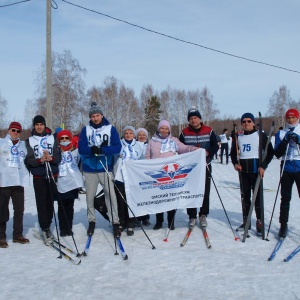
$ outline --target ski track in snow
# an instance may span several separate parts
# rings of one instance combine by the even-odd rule
[[[129,259],[125,262],[120,255],[114,255],[115,247],[111,228],[106,220],[98,213],[95,233],[87,257],[82,257],[80,265],[76,266],[64,259],[58,259],[58,252],[44,246],[42,242],[33,237],[33,229],[38,227],[34,194],[32,186],[26,189],[26,196],[24,222],[24,235],[31,240],[29,245],[12,244],[12,219],[8,222],[7,233],[9,248],[0,250],[1,258],[1,286],[0,299],[18,300],[23,299],[114,299],[205,299],[300,299],[299,279],[300,271],[300,253],[289,262],[283,262],[284,258],[300,244],[299,224],[300,208],[298,193],[294,187],[290,211],[289,234],[273,262],[267,261],[276,243],[276,238],[279,228],[278,222],[280,198],[279,194],[269,236],[269,242],[265,241],[255,235],[255,214],[252,215],[252,228],[249,232],[251,236],[243,243],[234,239],[235,230],[242,222],[240,194],[238,187],[238,174],[233,168],[231,162],[227,165],[212,161],[212,174],[234,231],[232,232],[213,183],[211,185],[210,209],[207,232],[213,248],[207,249],[200,227],[195,227],[186,245],[179,247],[186,233],[188,218],[184,210],[178,210],[175,221],[175,230],[170,232],[167,243],[163,241],[167,232],[166,221],[162,230],[152,231],[156,216],[151,216],[151,226],[144,228],[156,249],[153,249],[141,229],[136,228],[134,237],[127,237],[126,232],[121,235],[122,242]],[[279,160],[274,158],[265,174],[264,185],[265,213],[266,235],[269,223],[279,179]],[[79,252],[83,251],[87,240],[86,231],[87,224],[85,195],[80,195],[80,200],[75,202],[75,210],[73,231]],[[61,240],[67,246],[75,250],[71,237],[67,237]],[[54,221],[51,228],[55,234]],[[10,206],[11,217],[14,212]]]

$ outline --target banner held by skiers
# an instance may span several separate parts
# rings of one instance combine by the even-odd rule
[[[206,154],[205,149],[200,149],[196,151],[168,158],[148,160],[144,160],[130,161],[126,162],[122,168],[128,204],[136,216],[168,211],[168,210],[189,208],[201,206],[204,194],[206,162],[205,158]]]

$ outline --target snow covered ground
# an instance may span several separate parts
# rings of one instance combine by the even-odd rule
[[[24,220],[24,235],[31,240],[29,245],[12,244],[12,223],[10,218],[7,229],[9,248],[0,250],[1,259],[0,276],[1,280],[0,299],[74,299],[146,299],[300,299],[299,277],[300,273],[300,253],[289,262],[282,262],[285,257],[300,244],[300,202],[296,189],[293,190],[289,226],[289,235],[272,263],[267,260],[276,243],[276,237],[279,229],[278,216],[280,199],[279,195],[269,236],[269,243],[256,236],[253,225],[250,238],[244,243],[234,240],[235,228],[241,224],[241,206],[237,172],[233,169],[232,164],[226,165],[213,161],[213,177],[233,228],[233,234],[213,184],[211,188],[211,203],[208,221],[208,233],[213,248],[207,249],[203,236],[199,228],[195,228],[185,246],[179,247],[186,232],[188,219],[184,210],[177,212],[175,223],[176,230],[170,232],[167,243],[163,241],[167,232],[167,226],[157,231],[152,230],[156,216],[151,216],[152,227],[144,228],[156,249],[153,249],[141,229],[136,229],[134,237],[127,237],[126,233],[122,235],[123,245],[129,257],[128,261],[123,261],[121,255],[114,255],[115,249],[111,228],[106,220],[99,214],[90,250],[87,257],[83,257],[80,265],[73,265],[65,259],[57,259],[58,253],[47,247],[40,241],[33,237],[33,229],[38,227],[34,194],[32,188],[26,189],[26,204]],[[274,158],[266,172],[264,181],[265,211],[266,230],[269,223],[279,179],[279,160]],[[75,202],[74,230],[75,238],[79,252],[83,251],[85,246],[87,221],[86,214],[85,195],[81,195],[80,200]],[[71,237],[67,237],[62,242],[74,249]],[[251,224],[255,224],[254,213]]]

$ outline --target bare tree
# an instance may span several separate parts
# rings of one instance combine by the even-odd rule
[[[52,57],[52,84],[53,88],[52,93],[52,103],[53,127],[61,126],[63,123],[66,128],[74,128],[78,127],[81,120],[81,115],[86,113],[87,108],[88,110],[87,100],[85,96],[85,84],[82,78],[86,73],[86,70],[80,66],[79,62],[74,58],[69,50],[66,50],[61,54],[53,52]],[[39,111],[44,113],[46,89],[46,65],[44,61],[40,70],[37,75],[37,91],[39,95],[37,102],[40,104]]]
[[[1,95],[1,91],[0,94],[0,128],[4,128],[5,127],[5,123],[6,123],[5,119],[7,112],[7,100]]]
[[[23,127],[28,129],[32,128],[32,119],[36,114],[37,116],[37,109],[36,100],[34,99],[27,99],[26,102],[24,114],[24,118]],[[42,101],[38,103],[43,103],[43,101]],[[45,98],[44,101],[46,104]]]
[[[102,108],[104,115],[120,132],[124,126],[131,125],[135,127],[140,125],[142,121],[142,114],[141,109],[138,104],[138,101],[135,96],[133,89],[125,87],[125,85],[114,77],[106,77],[104,81],[104,87],[95,87],[95,86],[88,90],[87,94],[90,104],[93,100]]]
[[[213,100],[213,97],[207,88],[208,87],[204,87],[201,92],[201,96],[200,109],[202,118],[208,126],[212,120],[218,116],[219,112],[219,111],[216,107],[216,105]]]
[[[297,104],[290,96],[290,92],[287,88],[287,87],[283,85],[279,88],[279,92],[275,91],[272,96],[269,100],[268,109],[268,115],[276,118],[276,119],[278,126],[284,126],[285,122],[285,112],[294,105],[298,105]],[[298,107],[293,107],[296,108]]]

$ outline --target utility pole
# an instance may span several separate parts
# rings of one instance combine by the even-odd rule
[[[51,0],[46,0],[47,2],[47,6],[46,17],[47,21],[46,30],[46,105],[47,111],[46,120],[47,128],[48,126],[51,130],[52,128],[52,60],[51,56],[52,52],[51,45]]]

